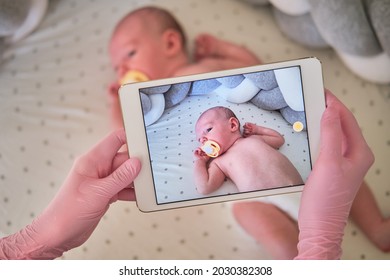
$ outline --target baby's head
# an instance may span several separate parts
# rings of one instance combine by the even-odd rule
[[[133,11],[126,15],[116,26],[112,34],[109,44],[109,51],[111,62],[117,74],[118,79],[122,78],[125,73],[131,70],[136,70],[142,72],[151,79],[164,78],[172,74],[169,72],[180,55],[180,60],[187,59],[186,50],[186,39],[182,28],[175,18],[167,11],[160,8],[148,6]]]
[[[220,145],[222,150],[226,149],[228,147],[239,137],[241,137],[240,128],[240,123],[233,111],[228,108],[222,106],[218,106],[209,109],[202,113],[198,119],[195,126],[195,131],[197,139],[201,144],[208,140],[212,140],[216,142]]]

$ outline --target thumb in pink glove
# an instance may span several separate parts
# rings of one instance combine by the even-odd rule
[[[76,160],[66,180],[55,197],[41,215],[36,218],[30,225],[15,234],[0,240],[0,259],[51,259],[61,256],[65,251],[83,244],[90,236],[109,207],[110,203],[119,199],[124,200],[134,200],[135,198],[132,182],[139,172],[141,167],[139,159],[129,159],[127,153],[117,152],[125,143],[125,134],[123,129],[111,134],[99,143],[87,153]]]
[[[303,191],[298,219],[299,231],[298,255],[295,259],[338,259],[342,256],[341,245],[344,231],[352,203],[366,173],[374,161],[374,156],[364,139],[357,122],[352,114],[334,95],[326,91],[327,107],[323,115],[321,123],[320,153]]]

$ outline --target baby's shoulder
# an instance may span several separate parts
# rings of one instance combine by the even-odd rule
[[[249,135],[243,138],[245,140],[247,141],[245,142],[250,142],[251,140],[251,142],[255,141],[256,142],[260,142],[264,143],[264,140],[262,136],[257,134],[253,134]]]
[[[174,76],[180,76],[191,75],[200,73],[205,72],[203,68],[200,64],[196,63],[188,63],[176,69],[175,73],[174,71]]]

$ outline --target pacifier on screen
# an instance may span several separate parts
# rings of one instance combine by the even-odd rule
[[[214,141],[210,140],[206,140],[208,141],[205,141],[201,147],[200,147],[203,152],[206,153],[207,156],[214,158],[219,156],[220,148],[219,144]]]

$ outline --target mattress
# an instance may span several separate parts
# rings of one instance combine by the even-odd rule
[[[113,27],[124,14],[140,6],[150,4],[162,6],[173,12],[182,24],[191,43],[197,34],[207,31],[221,38],[245,45],[259,56],[265,63],[311,56],[317,56],[323,63],[325,85],[335,93],[355,115],[376,157],[376,161],[366,178],[384,215],[390,216],[390,173],[388,169],[390,162],[390,86],[371,83],[358,78],[347,69],[331,49],[309,49],[290,41],[281,32],[275,23],[271,10],[268,6],[253,7],[245,1],[234,1],[208,0],[202,1],[148,0],[140,1],[100,0],[67,1],[51,0],[49,4],[48,12],[36,31],[24,39],[9,47],[2,56],[0,67],[0,125],[1,129],[0,144],[0,233],[6,235],[18,231],[41,212],[57,192],[76,158],[111,131],[108,106],[107,88],[115,76],[108,59],[107,44]],[[266,251],[241,229],[232,216],[230,202],[186,208],[146,214],[139,212],[134,202],[118,202],[112,205],[91,237],[85,244],[64,254],[61,259],[270,259]],[[343,259],[389,259],[389,254],[385,254],[376,249],[353,223],[348,222],[343,245]],[[289,194],[261,199],[277,204],[296,218],[299,205],[299,194]],[[234,106],[243,120],[251,119],[251,104]],[[262,115],[270,122],[278,122],[282,126],[286,125],[276,112],[265,111]],[[302,159],[302,151],[298,152],[286,145],[283,149],[294,158]],[[202,97],[193,97],[192,106],[200,109],[198,105],[204,104]],[[194,143],[189,142],[188,151],[194,149]],[[176,108],[172,108],[170,113],[175,114]]]

